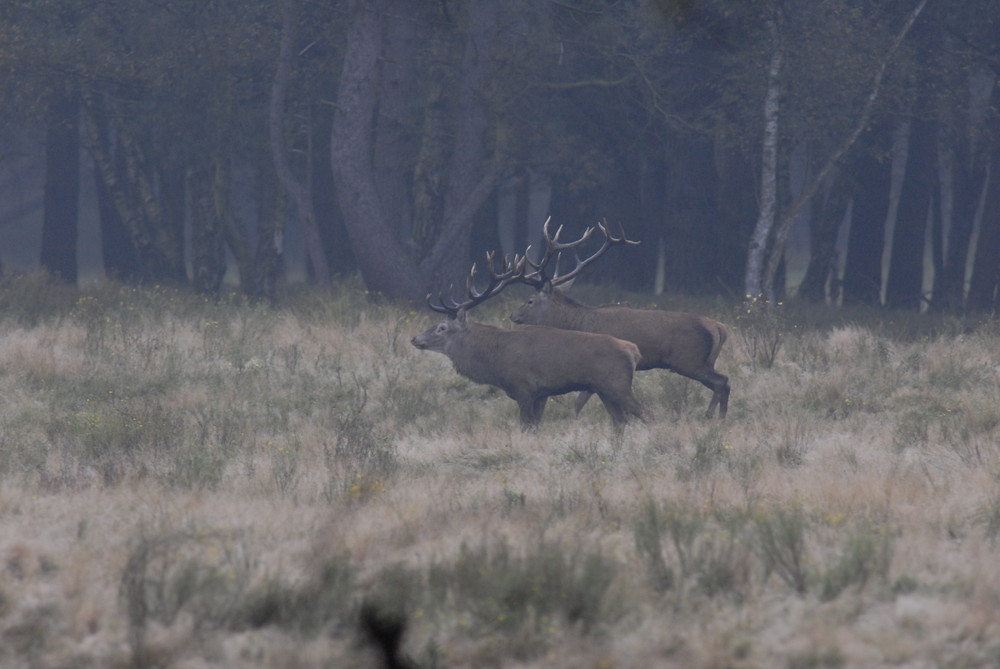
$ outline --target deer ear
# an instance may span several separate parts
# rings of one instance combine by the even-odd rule
[[[559,285],[556,290],[562,293],[568,293],[576,279],[576,277],[574,277]]]
[[[461,325],[465,325],[467,321],[467,313],[466,309],[462,308],[457,311],[456,317],[456,321]]]

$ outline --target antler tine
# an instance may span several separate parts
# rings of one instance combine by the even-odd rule
[[[496,254],[490,251],[487,255],[487,265],[490,275],[489,283],[484,289],[478,290],[474,284],[478,266],[474,263],[466,280],[466,292],[469,299],[459,302],[448,296],[438,294],[438,304],[433,304],[431,293],[427,297],[427,304],[434,311],[445,314],[454,319],[460,310],[468,310],[497,294],[511,282],[520,278],[524,273],[525,258],[515,254],[513,261],[504,255],[504,270],[499,272],[496,268]],[[449,288],[449,294],[454,286]]]
[[[625,235],[623,227],[620,226],[621,232],[620,236],[614,236],[603,222],[598,222],[596,226],[589,227],[579,241],[573,243],[561,245],[561,248],[570,248],[573,252],[576,266],[570,271],[562,275],[558,274],[559,262],[561,258],[561,253],[557,256],[556,271],[550,282],[552,286],[560,285],[569,281],[577,276],[581,270],[605,253],[607,249],[614,244],[623,243],[631,245],[639,244],[638,241],[628,240]],[[600,230],[605,239],[598,250],[586,258],[581,259],[579,252],[579,245],[588,239],[595,229]]]
[[[602,221],[603,222],[598,222],[597,226],[608,239],[613,243],[623,243],[627,245],[637,245],[641,243],[638,241],[627,239],[623,226],[619,224],[620,236],[616,237],[611,234],[606,223]]]
[[[474,306],[499,293],[510,283],[522,275],[525,259],[515,254],[512,262],[507,256],[503,256],[504,270],[498,272],[496,268],[496,253],[491,251],[486,254],[487,262],[487,268],[490,274],[490,280],[486,288],[480,291],[475,290],[474,279],[476,271],[475,263],[467,280],[467,293],[474,302],[470,306]]]
[[[520,256],[515,253],[512,261],[506,256],[503,257],[504,263],[504,271],[501,275],[496,273],[494,263],[494,258],[495,254],[492,251],[487,254],[488,265],[491,272],[497,279],[509,282],[511,280],[518,278],[523,272],[527,260],[526,256]]]
[[[432,301],[433,296],[432,293],[428,293],[425,299],[429,308],[435,312],[445,314],[452,318],[456,316],[459,307],[449,298],[445,298],[440,292],[438,295],[438,304],[434,304]],[[446,299],[453,304],[451,305],[445,303]]]
[[[450,318],[455,318],[458,314],[458,310],[462,308],[460,304],[451,298],[446,296],[438,292],[438,303],[434,304],[430,299],[434,296],[430,293],[427,293],[427,305],[432,311],[436,311],[440,314],[445,314]],[[448,289],[449,292],[456,287],[454,283]]]
[[[575,249],[586,242],[593,233],[595,227],[588,227],[583,233],[579,239],[571,242],[560,242],[559,238],[565,226],[560,225],[553,236],[548,230],[552,217],[548,217],[543,226],[542,232],[546,247],[541,258],[537,263],[529,258],[527,251],[531,249],[530,245],[525,254],[526,263],[535,270],[518,278],[523,282],[533,286],[539,288],[558,277],[558,270],[562,251],[569,249]],[[554,254],[557,258],[552,278],[548,276],[546,269]]]

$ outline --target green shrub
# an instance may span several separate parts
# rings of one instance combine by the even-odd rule
[[[658,592],[663,593],[676,587],[682,595],[690,587],[705,596],[730,595],[739,600],[747,595],[749,586],[747,529],[748,515],[741,513],[723,513],[671,505],[661,509],[651,500],[647,500],[633,527],[636,549],[641,561],[646,565],[652,587]]]
[[[151,621],[170,627],[182,611],[188,612],[199,630],[229,625],[238,613],[250,573],[249,564],[239,558],[239,552],[233,550],[233,538],[220,533],[192,530],[152,531],[142,528],[132,542],[119,587],[119,599],[125,611],[134,663],[138,666],[148,666],[146,634]]]
[[[78,295],[75,288],[53,277],[45,272],[36,272],[13,275],[0,281],[0,313],[5,319],[10,318],[21,327],[34,328],[44,323],[61,320],[69,314]]]
[[[780,507],[758,513],[755,518],[755,545],[764,565],[766,575],[773,573],[797,593],[802,594],[807,590],[807,578],[806,565],[808,561],[806,542],[807,519],[803,510],[797,506],[790,507]]]
[[[787,327],[783,303],[773,304],[759,297],[748,297],[748,302],[738,307],[733,320],[733,329],[737,335],[736,339],[745,354],[755,366],[766,369],[772,367],[784,342]]]
[[[834,599],[846,589],[853,586],[860,590],[875,576],[886,581],[892,557],[892,536],[888,531],[868,525],[862,525],[849,533],[840,552],[839,558],[832,566],[822,570],[819,576],[819,597],[824,600]]]
[[[297,630],[308,635],[315,635],[331,624],[345,624],[353,619],[355,611],[356,570],[346,555],[334,555],[323,562],[318,573],[298,584],[290,584],[275,575],[268,576],[247,591],[233,620],[234,627],[247,626],[257,628],[270,625]]]
[[[598,623],[614,621],[622,612],[610,596],[610,588],[618,573],[618,564],[597,551],[569,549],[541,540],[531,549],[522,553],[503,541],[494,546],[481,545],[475,549],[464,543],[458,557],[453,563],[440,563],[432,567],[428,576],[429,588],[437,602],[453,600],[458,611],[467,611],[483,630],[509,633],[525,626],[540,632],[548,621],[559,618],[570,624],[578,624],[585,633],[591,631]]]
[[[716,421],[696,431],[689,458],[679,463],[677,469],[678,479],[687,480],[705,476],[727,462],[730,456],[730,449],[725,439],[726,432],[723,426]]]

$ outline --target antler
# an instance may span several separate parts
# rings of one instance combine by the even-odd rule
[[[457,302],[449,296],[438,295],[438,304],[432,303],[432,294],[428,294],[426,299],[429,307],[434,311],[445,314],[454,319],[460,310],[467,310],[483,302],[502,291],[510,283],[523,275],[526,258],[515,254],[513,260],[509,260],[505,255],[503,259],[504,267],[503,271],[497,272],[495,264],[495,255],[493,251],[486,253],[487,265],[490,275],[490,282],[484,290],[477,290],[475,286],[475,279],[477,271],[476,263],[473,265],[466,281],[466,289],[469,299],[462,302]]]
[[[605,253],[611,245],[621,243],[629,245],[636,245],[640,242],[627,239],[621,226],[619,236],[613,235],[602,221],[586,229],[580,238],[572,242],[560,242],[559,237],[563,229],[561,224],[553,235],[549,234],[549,226],[552,217],[548,217],[543,227],[543,235],[546,245],[542,258],[536,263],[525,254],[524,260],[532,267],[534,271],[518,277],[521,282],[540,288],[546,285],[557,286],[571,280],[586,266]],[[589,239],[596,228],[605,236],[602,245],[596,252],[581,260],[578,248]],[[564,274],[559,274],[559,267],[563,251],[572,249],[575,260],[575,268]],[[546,267],[554,254],[556,258],[555,267],[551,279],[546,272]]]

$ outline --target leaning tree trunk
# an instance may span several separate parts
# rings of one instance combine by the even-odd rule
[[[970,311],[991,313],[995,317],[1000,306],[1000,148],[995,148],[992,153],[986,197],[983,206],[980,230],[976,248],[967,302],[967,306]]]
[[[475,0],[469,8],[469,28],[464,49],[454,118],[457,124],[449,161],[443,211],[443,222],[431,252],[420,262],[422,273],[429,278],[435,288],[442,289],[462,281],[467,272],[473,217],[494,191],[500,176],[502,165],[499,147],[494,147],[490,160],[487,140],[490,123],[483,96],[485,85],[496,66],[494,58],[494,46],[498,38],[498,16],[501,5],[493,0]]]
[[[997,90],[992,75],[975,72],[969,76],[970,108],[961,125],[966,131],[959,136],[951,135],[942,144],[952,149],[951,172],[953,179],[953,204],[951,212],[951,227],[948,236],[947,253],[943,255],[943,269],[936,275],[932,306],[937,310],[956,311],[963,307],[966,273],[974,224],[987,176],[989,160],[989,144],[981,139],[986,135],[983,120],[992,95],[993,100],[999,99],[993,92]],[[990,83],[986,87],[975,79],[986,79]],[[944,244],[944,239],[937,239],[937,244]]]
[[[836,244],[841,225],[844,219],[851,195],[849,181],[841,170],[832,174],[825,195],[810,222],[810,257],[806,273],[798,289],[797,295],[810,302],[821,303],[827,299],[829,285],[831,297],[836,297]]]
[[[871,90],[866,99],[853,130],[827,159],[823,167],[819,169],[800,195],[782,214],[775,228],[766,266],[759,281],[763,292],[772,302],[774,298],[774,279],[783,256],[786,240],[792,224],[800,211],[809,201],[842,157],[853,145],[868,124],[875,102],[880,94],[883,79],[889,62],[902,43],[929,0],[919,0],[918,4],[910,13],[881,61],[874,77]],[[750,261],[748,257],[748,277],[750,270]],[[747,292],[755,296],[759,294]],[[755,271],[761,271],[755,267]]]
[[[152,142],[144,143],[128,125],[122,115],[107,114],[107,110],[91,91],[82,91],[85,146],[94,161],[106,192],[131,240],[137,255],[137,278],[147,282],[186,283],[183,247],[183,220],[168,219],[164,214],[156,187],[153,163],[146,154]],[[116,145],[112,147],[111,132],[102,127],[104,119],[112,116],[118,121],[114,128]]]

